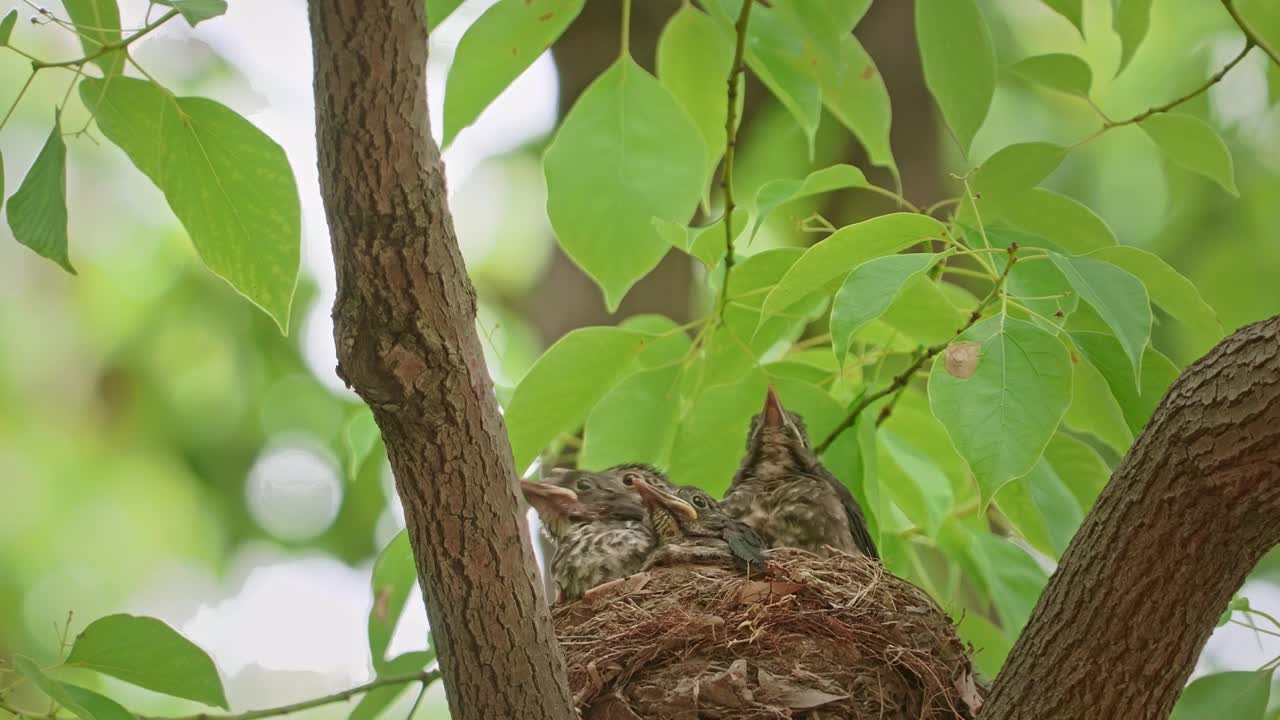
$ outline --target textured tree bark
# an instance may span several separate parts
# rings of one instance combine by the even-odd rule
[[[532,550],[518,509],[511,452],[474,325],[476,305],[448,212],[442,160],[429,132],[425,83],[427,44],[421,0],[312,0],[310,7],[321,188],[331,232],[338,287],[334,316],[340,375],[370,406],[384,437],[402,503],[453,718],[575,718],[547,605],[535,582]]]
[[[995,684],[982,715],[983,720],[1078,718],[1165,718],[1170,713],[1220,613],[1263,554],[1280,542],[1280,320],[1280,316],[1241,329],[1188,369],[1173,384],[1139,439],[1118,468],[1064,555]]]

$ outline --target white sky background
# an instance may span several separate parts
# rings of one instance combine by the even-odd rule
[[[224,674],[234,710],[298,700],[348,687],[369,678],[366,619],[370,604],[369,566],[353,569],[323,554],[291,555],[267,544],[242,548],[224,582],[195,566],[161,568],[128,609],[165,618],[211,652]],[[309,32],[304,0],[232,1],[228,14],[193,29],[175,21],[138,44],[135,54],[161,81],[180,79],[183,53],[191,50],[190,37],[207,44],[238,68],[245,84],[216,97],[253,121],[285,148],[298,180],[303,212],[303,265],[322,290],[312,312],[298,323],[312,371],[331,387],[343,390],[333,373],[334,353],[329,313],[334,291],[333,265],[317,180]],[[557,92],[553,63],[545,54],[445,153],[449,188],[484,195],[494,189],[467,179],[483,161],[549,132],[555,120]],[[257,518],[271,528],[272,504],[286,515],[302,506],[314,514],[340,501],[342,488],[336,464],[316,449],[301,445],[272,448],[246,480]],[[1216,632],[1196,672],[1254,667],[1280,654],[1280,640],[1230,625]],[[447,64],[465,27],[494,0],[470,0],[432,35],[428,84],[432,129],[439,141]],[[427,629],[420,597],[416,592],[392,645],[392,654],[419,647]],[[1280,609],[1280,589],[1255,582],[1244,589],[1255,606],[1273,612]],[[404,523],[397,505],[379,525],[379,541],[386,541]],[[122,14],[128,23],[142,17],[146,1],[121,0]],[[438,686],[428,697],[421,716],[439,714],[443,701]],[[1217,101],[1228,89],[1226,83],[1215,91]],[[345,714],[344,706],[334,706],[328,713]]]

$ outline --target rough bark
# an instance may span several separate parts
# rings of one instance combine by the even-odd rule
[[[518,508],[511,452],[474,325],[476,305],[447,209],[443,164],[428,127],[425,81],[427,44],[421,0],[366,3],[359,0],[312,0],[310,7],[321,188],[331,232],[338,287],[334,316],[340,375],[371,407],[384,438],[404,511],[453,718],[571,718],[575,716],[545,598],[535,587],[533,555]]]
[[[1172,386],[1149,423],[1104,490],[1063,557],[998,678],[982,716],[983,720],[1078,718],[1166,718],[1171,711],[1220,613],[1263,554],[1280,542],[1280,317],[1244,327],[1186,370]]]

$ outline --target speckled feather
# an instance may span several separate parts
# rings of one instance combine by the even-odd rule
[[[695,508],[698,516],[696,520],[690,521],[680,518],[656,504],[649,504],[649,517],[659,544],[654,556],[654,563],[695,562],[715,561],[729,556],[738,568],[748,572],[765,569],[767,563],[765,542],[753,529],[729,516],[711,496],[697,488],[685,486],[672,488],[669,492]]]

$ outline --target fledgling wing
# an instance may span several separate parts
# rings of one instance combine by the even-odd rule
[[[757,571],[764,570],[767,565],[767,559],[765,552],[767,545],[757,532],[745,524],[725,516],[725,524],[721,531],[721,537],[728,545],[736,565],[741,569],[749,571]]]
[[[819,474],[832,486],[844,509],[853,537],[854,543],[864,554],[873,559],[879,560],[880,556],[867,526],[863,510],[848,488],[828,470],[824,466],[818,465]]]

